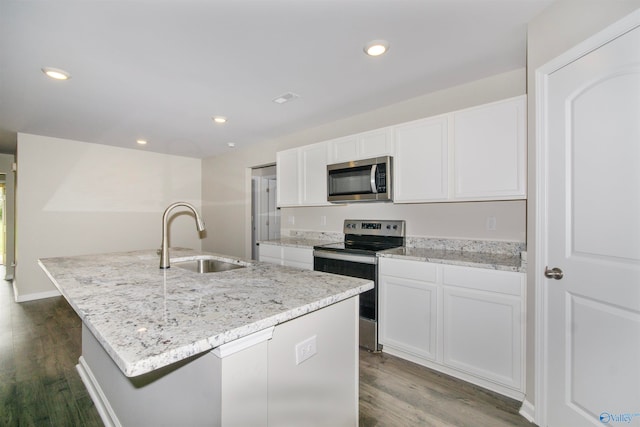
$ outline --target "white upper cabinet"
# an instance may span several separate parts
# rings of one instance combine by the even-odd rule
[[[453,113],[454,177],[454,187],[453,198],[457,200],[485,200],[526,198],[525,180],[526,168],[526,96],[518,97]]]
[[[526,95],[397,126],[394,127],[395,154],[394,161],[394,203],[436,202],[440,201],[521,199],[526,197]]]
[[[277,152],[277,203],[278,207],[295,206],[327,205],[326,180],[327,152],[327,146],[326,142],[296,148]]]
[[[432,118],[420,120],[397,126],[394,129],[395,148],[394,165],[394,203],[404,203],[447,200],[448,196],[448,116],[439,116]]]
[[[382,156],[393,156],[393,202],[398,203],[419,203],[453,201],[507,200],[526,198],[526,95],[450,113],[283,151],[277,153],[277,165],[278,207],[328,205],[326,190],[326,165]]]
[[[300,162],[301,184],[300,204],[307,206],[310,205],[324,205],[328,204],[327,197],[327,143],[319,143],[306,146],[300,148]]]
[[[328,141],[329,151],[329,164],[389,155],[393,155],[393,133],[390,127],[375,130]]]
[[[277,162],[276,176],[277,194],[277,206],[294,206],[298,204],[300,198],[298,180],[299,175],[298,148],[278,152],[276,156]]]

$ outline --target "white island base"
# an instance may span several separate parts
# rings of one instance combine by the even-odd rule
[[[106,426],[180,426],[303,426],[358,426],[358,297],[355,296],[327,307],[226,344],[208,352],[134,378],[127,378],[84,324],[82,334],[82,354],[77,368]],[[303,351],[313,353],[314,336],[316,354],[296,364]]]

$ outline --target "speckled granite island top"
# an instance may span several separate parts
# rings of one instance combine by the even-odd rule
[[[159,269],[159,258],[155,250],[41,259],[40,264],[59,290],[125,375],[131,377],[147,373],[259,331],[349,298],[373,288],[372,281],[251,261],[247,267],[219,273],[198,274],[176,266],[175,262],[193,259],[199,255],[211,255],[222,260],[235,260],[225,256],[172,248],[170,253],[173,266],[166,270]]]

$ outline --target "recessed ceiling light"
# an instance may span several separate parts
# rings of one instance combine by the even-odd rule
[[[136,142],[138,143],[136,144],[142,145],[146,145],[147,143],[147,141],[142,139],[138,139]]]
[[[45,67],[43,68],[42,69],[43,73],[49,77],[56,80],[67,80],[71,78],[71,77],[70,73],[64,70],[50,67]]]
[[[379,56],[387,52],[389,48],[389,43],[384,40],[374,40],[364,45],[364,51],[367,55],[372,56]]]
[[[228,142],[227,145],[230,148],[235,148],[235,143],[233,142]]]
[[[214,116],[213,119],[214,122],[218,124],[223,124],[227,122],[227,118],[222,116]]]

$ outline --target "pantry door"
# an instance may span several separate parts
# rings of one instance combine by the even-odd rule
[[[538,157],[538,182],[545,197],[540,201],[546,211],[540,213],[546,230],[540,241],[542,248],[537,283],[543,290],[544,361],[541,365],[545,371],[543,403],[546,407],[546,426],[553,427],[613,426],[621,425],[640,426],[640,26],[640,15],[636,13],[622,21],[627,27],[605,30],[608,39],[603,40],[602,34],[587,41],[588,48],[566,61],[551,72],[538,75],[541,92],[541,148],[543,155]]]

